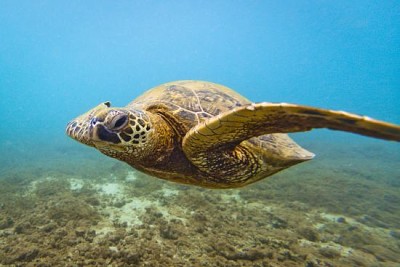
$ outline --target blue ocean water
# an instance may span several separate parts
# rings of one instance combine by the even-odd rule
[[[106,164],[112,161],[70,139],[64,133],[67,122],[103,101],[111,101],[114,106],[124,106],[147,89],[166,82],[187,79],[212,81],[228,86],[255,102],[287,102],[348,111],[395,123],[400,124],[400,5],[398,1],[202,1],[14,1],[2,0],[0,4],[0,146],[1,150],[0,175],[24,173],[34,169],[38,176],[62,170],[63,174],[85,173],[85,169],[96,170],[96,159]],[[399,164],[399,144],[345,133],[318,130],[310,133],[293,135],[306,147],[324,158],[326,165],[334,165],[349,153],[343,164],[353,157],[360,159],[346,167],[356,172],[370,173],[388,177],[399,187],[400,172],[393,167]],[[361,156],[353,151],[360,151]],[[386,167],[382,162],[389,162]]]
[[[346,110],[393,122],[400,123],[400,78],[399,74],[400,59],[399,6],[396,1],[375,2],[371,1],[291,1],[279,4],[266,1],[217,1],[213,4],[202,1],[120,1],[116,3],[92,1],[78,2],[50,1],[1,1],[0,12],[0,54],[1,58],[0,77],[2,122],[1,126],[2,139],[16,139],[28,135],[34,138],[61,135],[66,122],[72,117],[105,100],[110,100],[115,105],[123,106],[146,89],[168,81],[184,79],[208,80],[227,85],[254,101],[291,102]]]

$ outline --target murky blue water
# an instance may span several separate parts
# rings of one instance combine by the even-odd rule
[[[85,170],[95,170],[98,163],[109,164],[113,161],[69,139],[63,132],[68,121],[103,101],[110,100],[114,106],[124,106],[147,89],[166,82],[183,79],[206,80],[222,84],[236,90],[253,101],[288,102],[348,111],[395,123],[400,124],[400,4],[395,1],[119,1],[0,1],[0,146],[1,150],[0,175],[23,176],[26,172],[40,176],[63,174],[84,175]],[[379,182],[379,177],[399,187],[400,172],[394,166],[400,165],[399,144],[349,134],[318,130],[311,133],[296,134],[295,139],[319,156],[325,164],[317,165],[324,177],[323,166],[334,166],[371,175]]]

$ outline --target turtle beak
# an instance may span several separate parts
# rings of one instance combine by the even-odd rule
[[[72,120],[67,124],[66,130],[66,134],[77,141],[90,146],[94,147],[93,138],[93,130],[98,120],[96,114],[103,113],[106,109],[110,107],[110,102],[104,102],[94,108]]]

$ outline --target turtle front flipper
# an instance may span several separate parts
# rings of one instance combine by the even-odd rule
[[[192,163],[205,171],[210,166],[218,165],[222,172],[228,171],[226,165],[230,168],[231,176],[235,177],[235,172],[243,172],[247,162],[264,161],[259,157],[254,159],[248,158],[254,156],[246,147],[242,142],[251,138],[267,134],[299,132],[308,131],[314,128],[325,128],[350,132],[372,137],[389,140],[400,141],[400,126],[341,111],[335,111],[283,103],[276,104],[270,103],[259,103],[242,106],[209,119],[191,129],[186,135],[183,141],[183,150]],[[263,163],[255,163],[246,175],[252,181],[251,173],[263,172],[268,175],[278,171],[263,171],[254,169],[262,169]],[[295,163],[280,168],[287,168]],[[290,150],[291,145],[285,150]],[[276,161],[275,166],[280,164]],[[245,180],[245,184],[250,183]]]

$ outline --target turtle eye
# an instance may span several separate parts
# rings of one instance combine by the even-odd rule
[[[118,130],[122,128],[127,124],[128,120],[128,116],[124,114],[120,114],[116,116],[112,119],[112,120],[110,124],[110,129],[114,130]]]

